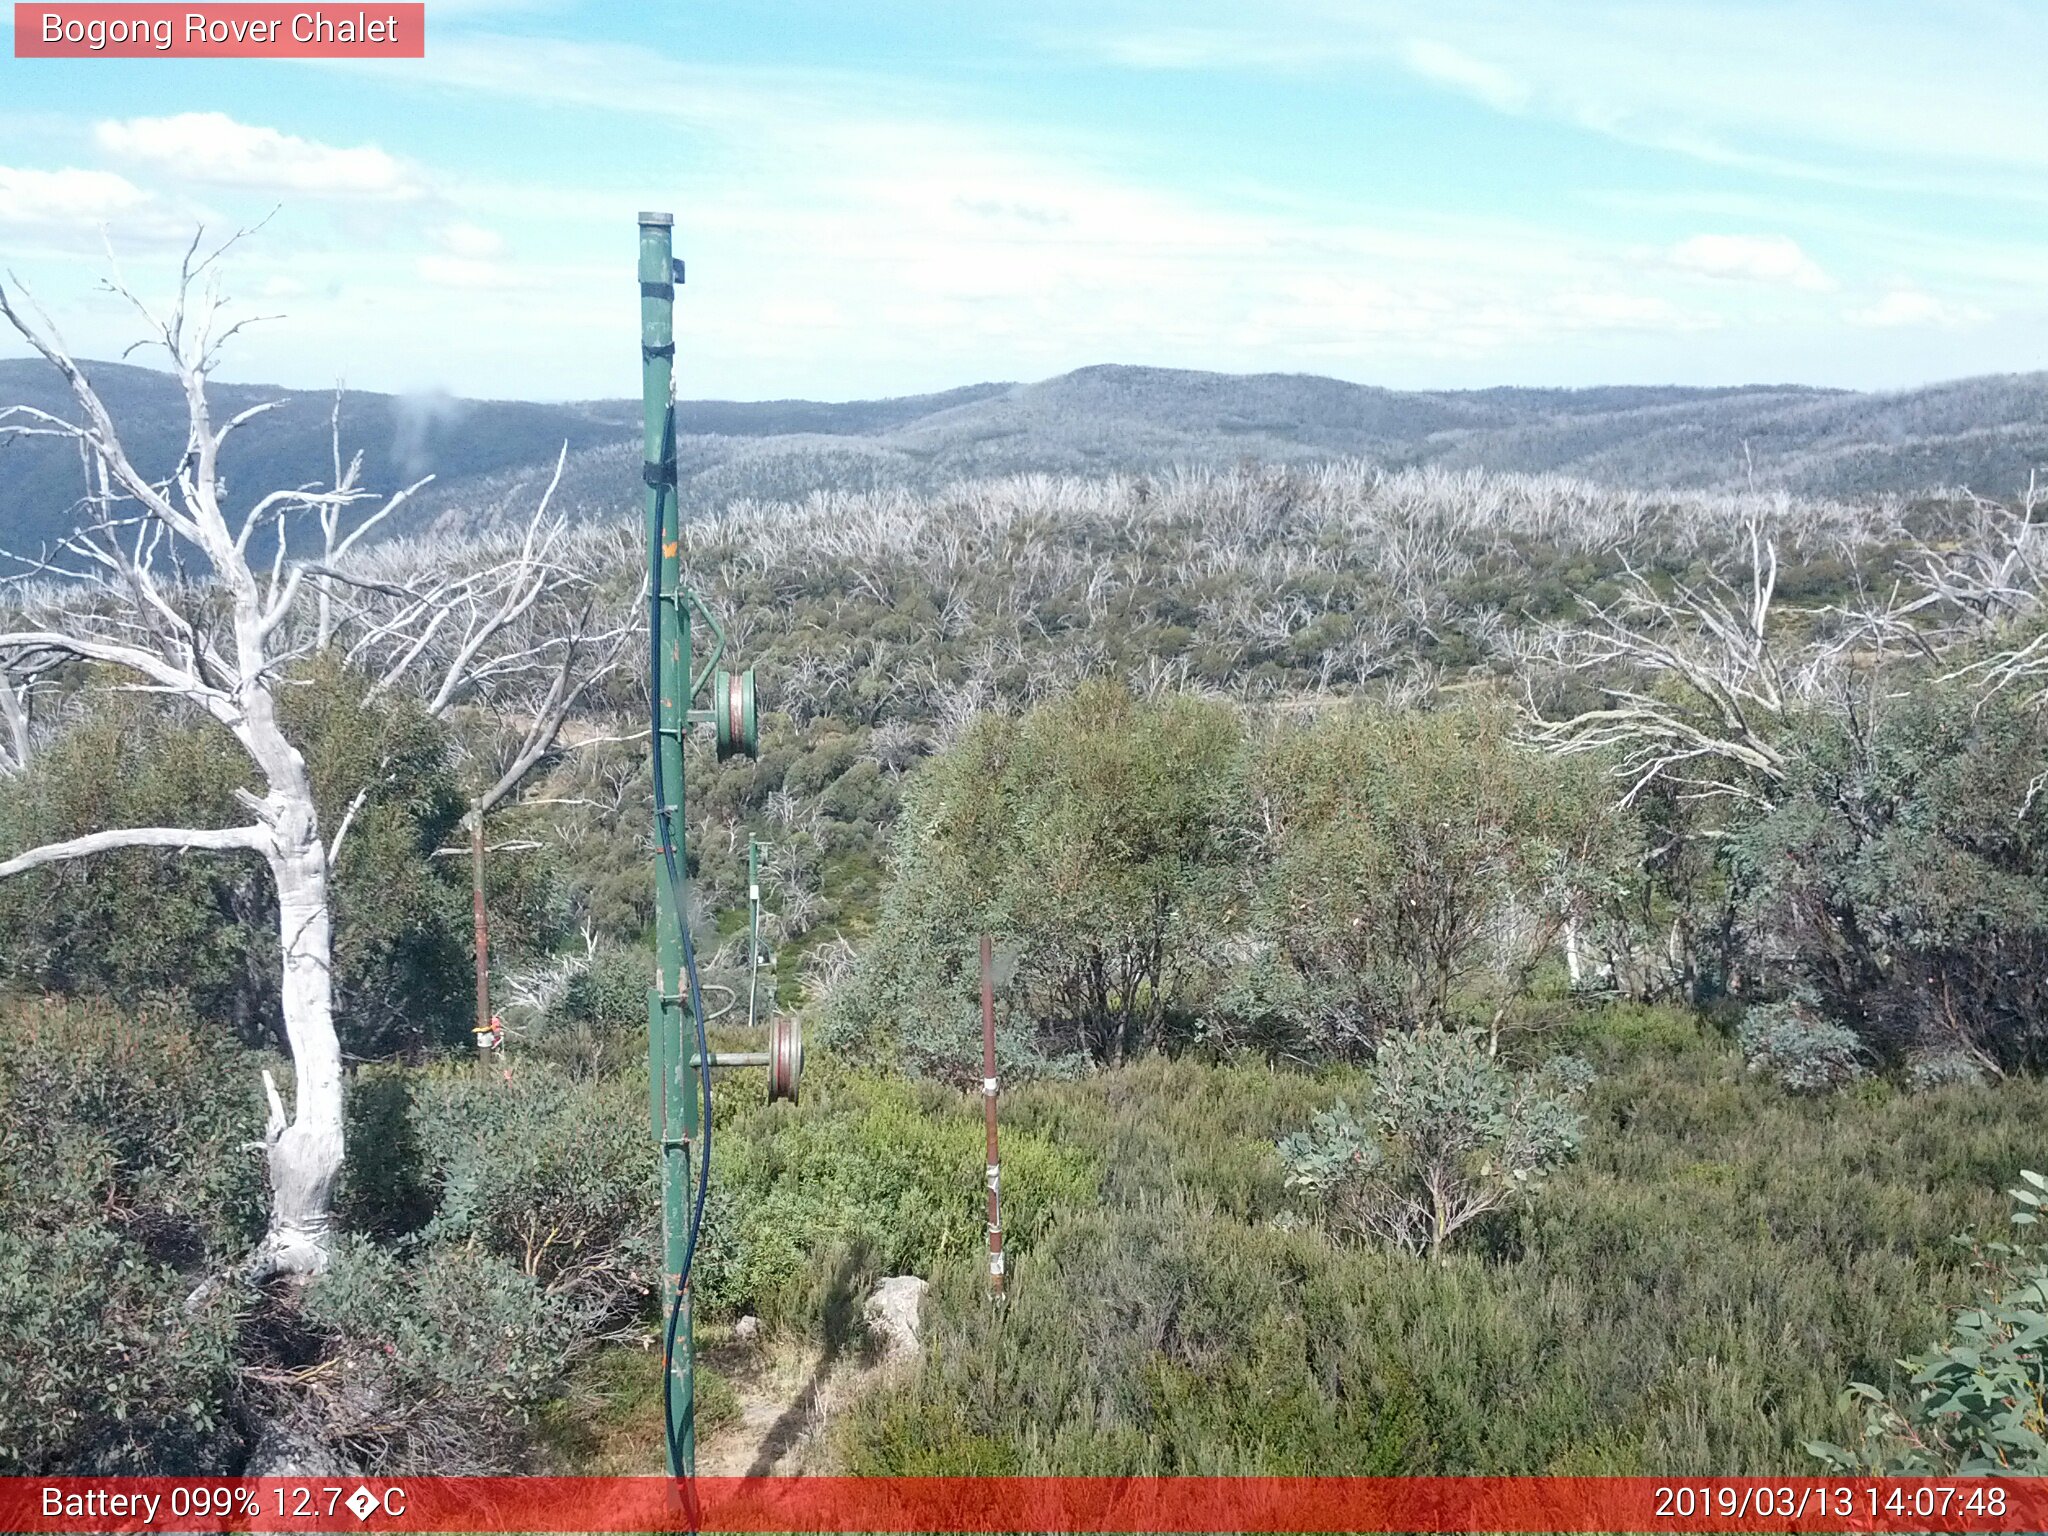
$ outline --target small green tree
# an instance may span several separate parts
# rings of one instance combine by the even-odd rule
[[[1980,1300],[1953,1315],[1948,1337],[1922,1355],[1900,1362],[1911,1374],[1912,1399],[1901,1408],[1868,1383],[1853,1383],[1843,1395],[1844,1407],[1862,1405],[1864,1421],[1862,1441],[1851,1449],[1816,1440],[1807,1449],[1834,1470],[1883,1476],[2048,1474],[2048,1244],[2021,1241],[1980,1243],[1959,1237],[1974,1253],[1974,1263],[1985,1278]],[[2035,1227],[2048,1196],[2048,1177],[2023,1170],[2011,1221],[2021,1231]]]
[[[1230,892],[1232,859],[1223,837],[1232,803],[1240,724],[1229,708],[1182,697],[1143,706],[1119,685],[1096,684],[1029,718],[1010,750],[1005,787],[1013,812],[997,927],[1021,940],[1021,979],[1037,995],[1037,1016],[1061,1019],[1095,1058],[1115,1064],[1152,1038],[1177,986],[1196,962]]]
[[[1342,1101],[1278,1143],[1288,1186],[1309,1192],[1336,1231],[1385,1241],[1406,1252],[1440,1257],[1445,1241],[1480,1217],[1527,1197],[1549,1172],[1575,1152],[1584,1122],[1577,1103],[1591,1079],[1590,1069],[1573,1057],[1557,1057],[1538,1070],[1517,1073],[1491,1054],[1481,1031],[1429,1031],[1387,1037],[1379,1046],[1370,1098],[1361,1115]]]
[[[1512,740],[1507,713],[1482,705],[1425,712],[1362,708],[1275,735],[1256,755],[1250,774],[1251,834],[1264,847],[1257,883],[1258,926],[1312,987],[1348,995],[1370,1032],[1443,1024],[1462,1012],[1495,1024],[1596,886],[1615,877],[1627,853],[1626,825],[1607,811],[1596,774],[1582,762],[1551,759]]]
[[[1147,1044],[1205,956],[1233,892],[1235,861],[1229,839],[1240,736],[1234,710],[1185,697],[1141,703],[1120,685],[1095,683],[1022,718],[983,717],[956,748],[928,765],[908,793],[897,874],[863,978],[841,1009],[841,1028],[858,1033],[879,1027],[957,1035],[962,1015],[973,1007],[976,934],[986,928],[1013,945],[1017,963],[1004,995],[1008,1010],[1050,1039],[1057,1053],[1077,1050],[1105,1063],[1120,1062]]]
[[[1750,1072],[1769,1076],[1788,1092],[1805,1095],[1821,1095],[1839,1090],[1867,1076],[1866,1052],[1853,1030],[1815,1016],[1798,1001],[1754,1006],[1746,1010],[1736,1033]]]
[[[264,1022],[277,994],[274,892],[261,859],[253,852],[228,852],[205,859],[141,848],[110,851],[99,862],[53,864],[0,884],[0,980],[45,993],[105,992],[134,1009],[171,980],[201,1014],[232,1021],[246,1043],[275,1038],[282,1021]],[[0,846],[32,846],[78,836],[112,824],[223,824],[237,813],[232,790],[248,778],[239,749],[226,733],[191,715],[178,720],[152,702],[113,692],[52,738],[21,775],[0,781]]]
[[[1828,1017],[1853,1030],[1881,1060],[1910,1053],[1960,1053],[1997,1075],[2048,1065],[2048,797],[2040,792],[2048,762],[2048,717],[2001,696],[1975,701],[1955,691],[1926,687],[1885,705],[1874,722],[1823,714],[1805,718],[1775,808],[1733,840],[1730,851],[1750,947],[1780,957],[1781,978],[1813,998]]]

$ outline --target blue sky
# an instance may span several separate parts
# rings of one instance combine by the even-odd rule
[[[1322,373],[1399,388],[1784,381],[1880,388],[2048,365],[2048,7],[2037,0],[1951,0],[1947,4],[1602,0],[1043,0],[1003,7],[916,0],[707,0],[651,5],[430,0],[427,58],[384,62],[0,60],[0,263],[27,281],[79,353],[109,356],[134,337],[127,315],[93,287],[111,249],[132,286],[151,293],[195,222],[226,230],[279,210],[227,269],[243,308],[284,317],[237,338],[228,377],[538,399],[628,395],[636,386],[633,213],[672,208],[691,275],[680,312],[682,389],[707,397],[869,397],[1052,374],[1094,362]]]

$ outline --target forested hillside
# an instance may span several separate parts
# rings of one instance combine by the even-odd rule
[[[1094,367],[1031,384],[984,383],[927,396],[843,403],[684,401],[679,404],[682,499],[694,513],[714,512],[732,499],[797,500],[815,491],[940,490],[955,480],[1023,473],[1092,474],[1358,459],[1386,468],[1429,466],[1569,475],[1616,487],[1779,488],[1821,497],[1909,495],[1962,486],[1993,497],[2017,495],[2048,451],[2048,374],[1971,379],[1888,395],[1790,387],[1535,389],[1402,393],[1305,375],[1227,375],[1135,367]],[[344,440],[365,455],[364,484],[388,492],[430,473],[436,477],[391,528],[477,533],[505,524],[566,444],[571,453],[557,504],[583,520],[629,516],[637,460],[639,405],[629,401],[546,404],[344,392],[339,401]],[[286,406],[239,436],[227,462],[230,497],[330,472],[334,394],[217,385],[224,407],[282,398]],[[76,458],[48,440],[22,439],[0,447],[0,525],[11,549],[33,552],[68,526],[79,487]],[[124,364],[91,364],[139,464],[165,473],[182,444],[182,401],[168,376]],[[0,400],[66,413],[68,400],[46,369],[0,360]]]
[[[1962,499],[1876,502],[1598,490],[1581,482],[1460,472],[1253,467],[735,502],[687,528],[685,567],[764,686],[760,758],[722,763],[692,742],[687,816],[699,938],[714,999],[739,991],[746,837],[763,837],[776,991],[812,1032],[802,1107],[768,1106],[745,1077],[722,1081],[699,1309],[710,1339],[753,1314],[762,1350],[859,1355],[859,1298],[879,1274],[931,1278],[925,1360],[842,1411],[813,1464],[865,1472],[1800,1472],[1820,1467],[1809,1441],[1892,1465],[2034,1464],[2038,1443],[1923,1422],[1899,1359],[1954,1339],[1950,1314],[2039,1260],[1955,1249],[1955,1233],[1994,1238],[2043,1147],[2048,967],[2048,738],[2033,708],[2043,592],[2032,512]],[[502,1064],[468,1061],[466,807],[529,735],[537,675],[516,669],[446,711],[390,657],[405,598],[518,566],[519,530],[361,546],[329,640],[307,611],[283,709],[310,762],[322,827],[351,826],[335,862],[336,1000],[350,1128],[333,1266],[311,1285],[223,1281],[263,1231],[260,1067],[281,1068],[274,896],[250,857],[129,849],[0,881],[0,1467],[50,1472],[316,1464],[401,1471],[571,1468],[622,1436],[659,1462],[649,1402],[657,1217],[643,1075],[651,912],[642,689],[631,662],[593,678],[534,781],[488,822],[494,995],[512,1031]],[[105,667],[39,654],[0,798],[0,857],[103,826],[229,820],[249,777],[214,721],[109,688]],[[972,942],[998,935],[1011,1297],[999,1316],[980,1294],[981,1155]],[[521,620],[522,643],[635,620],[643,554],[630,530],[605,524],[557,534],[550,567],[579,574]],[[2020,1319],[1974,1346],[2040,1375]],[[41,625],[92,599],[58,587],[16,599]],[[1852,1380],[1914,1417],[1865,1431]],[[734,1397],[707,1369],[699,1423],[712,1436]]]

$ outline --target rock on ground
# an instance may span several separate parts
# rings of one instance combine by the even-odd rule
[[[923,1278],[905,1275],[886,1278],[878,1282],[864,1306],[863,1316],[870,1333],[879,1342],[884,1359],[913,1358],[920,1350],[920,1307],[929,1285]]]

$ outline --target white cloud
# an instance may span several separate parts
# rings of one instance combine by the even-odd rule
[[[1847,311],[1844,317],[1852,324],[1880,329],[1922,326],[1946,327],[1966,324],[1984,317],[1982,311],[1970,306],[1953,305],[1917,289],[1899,288],[1890,291],[1871,306]]]
[[[1702,233],[1677,243],[1666,254],[1666,261],[1680,270],[1712,278],[1740,280],[1820,292],[1833,286],[1832,280],[1788,235],[1752,236]]]
[[[1023,130],[978,119],[971,103],[927,92],[882,91],[866,77],[695,66],[626,46],[514,47],[504,39],[466,35],[424,63],[436,86],[632,113],[686,126],[693,153],[679,166],[572,186],[464,184],[463,216],[506,230],[517,248],[551,251],[548,307],[528,322],[572,337],[619,304],[613,241],[635,207],[679,209],[678,250],[690,261],[689,366],[707,392],[864,396],[988,377],[1029,378],[1104,359],[1240,369],[1311,367],[1386,381],[1441,382],[1446,364],[1466,363],[1487,383],[1515,357],[1572,335],[1612,348],[1657,335],[1696,335],[1726,323],[1713,297],[1625,247],[1549,222],[1475,212],[1422,214],[1266,194],[1251,200],[1166,186],[1118,168],[1111,144],[1051,125]],[[458,289],[493,297],[505,279],[459,247],[479,244],[442,228],[405,266],[445,309]],[[1420,63],[1507,102],[1514,89],[1472,58],[1422,50]],[[580,338],[549,353],[549,392],[603,391],[607,383],[572,384],[564,367],[611,370]],[[517,207],[516,225],[479,210]]]
[[[495,231],[465,222],[454,222],[437,231],[436,240],[450,255],[474,261],[486,261],[501,255],[506,247],[503,237]]]
[[[1411,71],[1431,81],[1452,87],[1497,110],[1512,113],[1528,107],[1532,94],[1528,85],[1504,69],[1439,41],[1419,38],[1410,40],[1402,49],[1402,61]]]
[[[540,270],[508,264],[500,260],[432,253],[417,256],[412,268],[420,282],[435,288],[504,295],[539,291],[549,285],[548,275]]]
[[[1807,221],[1804,201],[1789,196],[1661,206],[1655,219],[1571,219],[1539,204],[1410,204],[1362,185],[1353,196],[1313,197],[1279,174],[1180,186],[1119,162],[1123,139],[1056,123],[1010,123],[941,88],[818,71],[713,67],[630,46],[551,45],[464,32],[406,70],[407,83],[609,112],[619,134],[689,144],[688,155],[641,156],[551,184],[521,182],[528,168],[504,163],[499,184],[467,176],[411,203],[317,211],[292,226],[320,252],[315,299],[294,306],[294,330],[335,367],[372,382],[398,365],[469,391],[593,395],[629,389],[631,355],[592,346],[592,334],[630,335],[634,319],[618,253],[635,208],[675,207],[692,281],[684,296],[692,393],[870,396],[988,377],[1027,378],[1105,359],[1241,369],[1304,367],[1397,385],[1808,374],[1842,367],[1842,343],[1924,357],[1928,342],[1884,285],[1970,296],[1972,285],[1918,254],[1889,247],[1877,278],[1854,264],[1861,237]],[[1567,114],[1558,79],[1513,42],[1412,11],[1372,55],[1381,69],[1431,80],[1502,110]],[[1153,67],[1237,54],[1225,38],[1190,30],[1131,60]],[[310,156],[351,154],[209,115],[218,134],[263,136]],[[1820,248],[1855,296],[1809,305],[1802,296],[1838,285],[1790,234]],[[505,295],[546,293],[505,326]],[[1841,307],[1868,300],[1868,327],[1851,330]],[[376,149],[388,184],[408,169]],[[334,64],[367,81],[371,66]],[[1646,126],[1623,112],[1619,132]]]
[[[493,285],[495,270],[490,263],[454,256],[427,254],[417,258],[416,271],[422,281],[439,287],[484,289]]]
[[[150,195],[116,173],[75,168],[46,171],[0,166],[0,224],[74,228],[130,216],[150,202]]]
[[[763,305],[758,315],[764,324],[779,330],[808,330],[839,329],[848,325],[847,317],[839,306],[831,302],[794,297],[775,300]]]
[[[376,146],[336,147],[235,120],[221,112],[197,112],[166,117],[103,121],[96,125],[95,138],[104,150],[142,163],[167,176],[199,183],[264,191],[380,198],[411,197],[421,190],[415,177],[400,161]]]
[[[442,289],[464,289],[504,293],[530,291],[546,285],[548,275],[538,268],[508,261],[506,240],[498,231],[458,219],[433,230],[428,237],[437,248],[419,253],[412,266],[420,281]]]
[[[1749,0],[1684,5],[1531,3],[1520,0],[1269,0],[1256,8],[1212,0],[1178,0],[1171,27],[1102,29],[1095,5],[1058,30],[1063,50],[1131,66],[1301,74],[1394,63],[1509,111],[1527,111],[1631,143],[1703,161],[1810,182],[1984,196],[2036,204],[2044,199],[2037,173],[2048,163],[2048,95],[2004,60],[2039,57],[2048,46],[2048,8],[2018,0],[1974,0],[1967,27],[1939,7],[1873,6],[1866,0],[1815,0],[1796,6]]]

